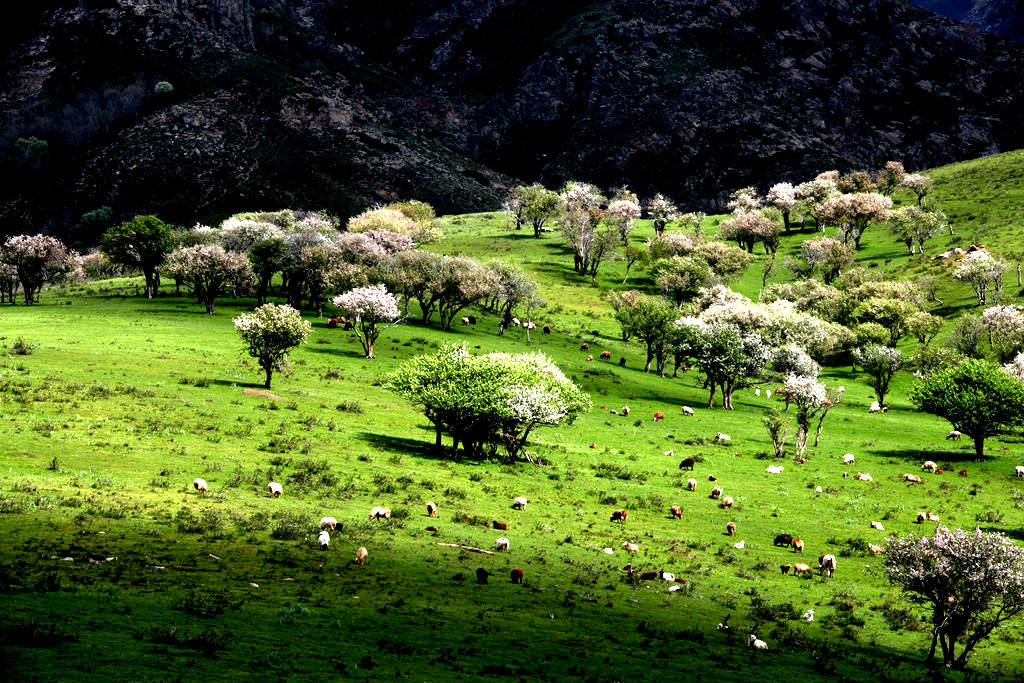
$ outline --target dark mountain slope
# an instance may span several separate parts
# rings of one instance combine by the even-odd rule
[[[913,3],[937,13],[982,29],[995,35],[1019,42],[1024,42],[1024,3],[1019,0],[912,0]]]
[[[1024,62],[1020,47],[913,6],[887,0],[617,0],[608,2],[513,0],[368,2],[364,0],[178,0],[163,2],[98,0],[40,14],[39,26],[8,57],[0,111],[4,123],[0,146],[6,154],[5,227],[44,221],[73,223],[83,211],[107,203],[121,213],[156,209],[183,221],[255,206],[322,206],[344,214],[390,196],[418,196],[451,211],[493,208],[512,177],[555,185],[572,176],[610,186],[627,182],[642,194],[665,191],[687,206],[712,207],[737,185],[801,178],[826,168],[876,166],[893,157],[920,168],[1024,145],[1024,91],[1019,78]],[[173,92],[154,93],[158,81],[170,81]],[[23,142],[33,135],[47,142],[46,149]]]

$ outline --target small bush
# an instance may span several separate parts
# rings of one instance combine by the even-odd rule
[[[31,355],[38,346],[39,345],[26,342],[23,338],[19,337],[11,346],[9,351],[10,355],[19,356],[26,356]]]
[[[299,517],[291,513],[282,513],[276,520],[270,534],[272,538],[279,540],[299,540],[305,537],[307,533],[310,521],[303,517]]]
[[[358,401],[350,400],[343,401],[336,406],[336,409],[341,412],[347,412],[356,414],[360,414],[364,412],[361,405]]]

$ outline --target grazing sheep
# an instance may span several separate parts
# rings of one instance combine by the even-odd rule
[[[768,466],[766,469],[766,473],[773,474],[781,474],[784,470],[784,466],[781,465],[777,466]]]
[[[865,481],[869,482],[873,481],[873,480],[870,474],[858,472],[855,476],[855,479],[859,481]]]
[[[679,505],[673,505],[670,509],[670,514],[671,518],[676,519],[682,519],[682,511]]]
[[[621,410],[622,415],[627,416],[627,418],[630,413],[630,407],[628,406],[623,406]]]
[[[512,504],[512,509],[524,510],[528,502],[526,497],[520,496],[515,498]]]
[[[504,537],[499,537],[495,542],[495,547],[496,551],[501,552],[507,552],[509,549],[509,539]]]
[[[283,489],[280,483],[274,482],[268,483],[268,490],[272,498],[280,497],[283,493]]]
[[[809,609],[802,615],[801,619],[806,622],[810,623],[814,621],[814,609]]]
[[[657,422],[664,419],[664,412],[660,411],[654,412],[653,421]]]
[[[933,461],[927,461],[921,465],[921,470],[927,470],[933,472],[938,469],[938,465]]]
[[[624,357],[620,357],[618,364],[621,368],[626,366],[626,358]]]
[[[520,322],[518,318],[513,317],[511,320],[511,325],[515,327],[519,327],[520,326]]]
[[[842,478],[849,478],[849,473],[844,471],[842,475]]]
[[[959,471],[957,476],[962,477],[967,477],[969,472],[965,469],[963,469]]]
[[[695,464],[695,459],[689,457],[682,460],[679,466],[679,469],[684,470],[694,470]]]
[[[770,399],[772,395],[772,391],[770,389],[766,389],[765,394],[767,396],[765,397]]]
[[[869,526],[873,529],[880,530],[884,531],[884,528],[881,522],[875,521],[871,521]]]
[[[789,547],[792,543],[793,539],[792,535],[786,534],[777,534],[773,542],[773,546]]]
[[[819,484],[817,487],[816,485],[815,491],[818,495],[819,494],[823,493],[823,490],[821,486]]]
[[[513,568],[510,573],[511,583],[516,584],[522,584],[524,579],[524,571],[520,568]]]
[[[682,406],[681,412],[685,415],[690,416],[694,416],[694,411],[691,407],[687,406]]]
[[[731,508],[734,503],[733,496],[725,496],[721,498],[720,507],[725,508]]]
[[[922,480],[920,476],[908,473],[904,473],[903,479],[910,483],[922,483]]]
[[[810,575],[812,573],[810,566],[804,563],[794,563],[793,567],[794,575],[798,576],[802,574],[806,574]]]
[[[328,531],[324,530],[319,533],[318,540],[319,547],[321,551],[327,551],[330,541],[330,535]]]
[[[600,358],[606,360],[610,360],[611,358],[611,354],[609,351],[605,351],[600,353]]]
[[[710,496],[711,498],[716,499],[721,498],[723,491],[723,487],[719,486],[715,486],[712,490]]]
[[[492,521],[492,529],[499,530],[507,530],[507,525],[508,524],[496,521]]]
[[[674,449],[669,449],[662,454],[670,457],[674,455]]]
[[[888,412],[889,407],[887,406],[882,406],[881,411],[879,412],[883,413],[883,414]]]
[[[781,564],[780,566],[780,570],[783,575],[788,575],[793,566],[792,564]]]
[[[740,540],[742,541],[737,542],[733,547],[736,549],[744,549],[745,547],[745,541]]]
[[[729,522],[726,526],[726,532],[728,536],[734,536],[736,532],[736,526],[734,522]]]
[[[390,520],[391,516],[391,511],[388,507],[376,506],[371,511],[368,517],[369,520],[377,519],[377,520],[381,519]]]
[[[708,480],[711,482],[713,482],[717,481],[717,477],[714,475],[713,474],[709,474],[708,476]]]
[[[843,464],[853,464],[855,461],[855,457],[853,453],[848,453],[843,456]]]
[[[869,414],[881,412],[881,406],[877,401],[873,401],[870,406],[868,410]]]
[[[551,334],[551,327],[546,325],[542,327],[542,332],[545,334]]]
[[[585,343],[581,344],[580,349],[582,351],[589,351],[589,344]]]
[[[748,644],[749,648],[753,649],[766,650],[768,649],[765,641],[758,639],[753,633],[749,637]]]
[[[320,527],[322,530],[325,529],[336,530],[337,520],[333,517],[328,517],[326,516],[320,519]]]
[[[692,478],[688,479],[688,489],[691,491],[695,491],[698,483],[696,479]]]
[[[945,440],[954,440],[959,441],[962,437],[962,433],[956,430],[952,430],[946,435]]]
[[[660,574],[660,579],[666,581],[671,582],[675,582],[676,578],[674,574],[669,572],[661,571]]]
[[[426,505],[427,513],[428,517],[436,517],[437,507],[436,503],[432,502],[427,502]]]
[[[939,522],[940,520],[939,516],[932,513],[928,513],[927,518],[928,522]]]
[[[626,521],[628,514],[627,510],[621,509],[623,510],[614,510],[610,517],[610,521],[618,521],[623,524]]]
[[[731,441],[731,436],[720,432],[716,434],[715,440],[717,441],[726,442]]]
[[[803,553],[804,549],[804,542],[798,538],[794,538],[791,544],[793,549],[794,553]]]
[[[639,549],[637,544],[629,542],[624,542],[622,545],[625,550],[629,552],[638,552]]]
[[[611,415],[616,415],[620,414],[615,410],[613,409],[609,411]]]
[[[200,478],[196,478],[193,482],[194,489],[198,492],[204,494],[208,492],[208,484],[204,479]]]
[[[488,582],[488,578],[491,574],[486,569],[482,568],[478,568],[476,571],[477,583],[481,585],[486,585]]]
[[[1024,477],[1024,466],[1016,466],[1015,469],[1015,475],[1019,478]]]
[[[875,554],[884,554],[885,550],[883,546],[876,545],[874,544],[868,543],[868,550]]]
[[[925,511],[919,511],[916,516],[916,523],[922,524],[927,521],[928,515]]]
[[[827,554],[819,557],[819,570],[821,574],[826,576],[829,578],[834,578],[837,563],[835,555],[831,554]]]
[[[469,325],[469,318],[464,316],[461,319],[461,323],[464,325]]]
[[[589,355],[588,353],[586,360],[588,361],[586,362],[592,362],[593,358],[593,355]]]
[[[359,547],[356,553],[355,563],[361,565],[365,565],[368,558],[368,550],[364,547]]]
[[[760,396],[761,392],[761,390],[759,387],[755,389],[755,396]]]

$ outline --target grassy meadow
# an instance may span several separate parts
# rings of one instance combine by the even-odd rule
[[[167,289],[155,301],[138,298],[136,280],[110,280],[43,292],[41,305],[0,307],[0,347],[7,351],[19,337],[33,346],[31,354],[0,356],[0,594],[6,609],[2,632],[6,680],[55,681],[287,680],[292,681],[647,681],[733,675],[759,680],[935,681],[922,662],[931,635],[917,610],[884,579],[881,558],[865,551],[867,542],[882,544],[890,532],[928,532],[935,524],[915,525],[917,510],[933,511],[945,525],[998,530],[1022,541],[1024,495],[1012,469],[1024,461],[1024,438],[1016,434],[986,441],[986,459],[976,462],[970,441],[947,442],[948,423],[914,410],[906,395],[913,378],[904,372],[894,379],[888,414],[867,415],[874,394],[842,357],[823,371],[824,382],[848,389],[803,465],[786,458],[783,474],[766,474],[771,446],[760,417],[778,402],[747,389],[737,392],[734,411],[710,410],[696,371],[665,379],[644,373],[642,348],[621,341],[604,294],[623,287],[624,265],[609,261],[595,284],[572,273],[571,258],[558,236],[508,232],[498,213],[443,218],[442,252],[520,262],[537,277],[548,306],[532,316],[554,334],[497,333],[497,318],[477,310],[477,326],[401,325],[384,333],[374,361],[364,360],[354,336],[314,318],[310,341],[291,355],[292,373],[275,375],[271,396],[262,395],[260,371],[244,355],[230,320],[254,301],[219,299],[215,316]],[[448,340],[486,351],[544,351],[593,398],[596,408],[573,425],[535,431],[529,447],[542,464],[462,461],[433,451],[433,430],[418,412],[377,385],[382,374]],[[1024,158],[1017,152],[934,171],[935,194],[957,229],[928,243],[929,254],[976,241],[1005,257],[1024,247],[1018,200],[1024,192]],[[949,264],[913,257],[881,226],[868,231],[858,260],[895,276],[937,275],[950,281],[928,310],[951,318],[975,307],[971,290],[948,279]],[[1021,680],[1024,634],[1018,621],[1000,629],[974,651],[968,671],[938,674],[952,680]],[[782,576],[779,564],[814,560],[824,552],[838,556],[836,578]],[[671,571],[687,583],[626,582],[621,568],[629,561],[644,571]],[[916,486],[900,479],[929,458],[946,470]],[[340,520],[328,552],[317,549],[318,520],[327,514]],[[777,532],[798,535],[806,543],[805,558],[771,544]],[[735,288],[756,298],[762,253]],[[501,534],[511,539],[510,552],[487,555],[438,544],[491,548]],[[709,498],[712,473],[737,505],[725,511]],[[813,234],[809,230],[784,237],[779,260]],[[373,505],[388,505],[395,513],[389,523],[366,520]],[[645,270],[636,268],[627,286],[651,289]],[[747,650],[751,632],[769,643],[768,653]],[[873,483],[842,478],[843,470],[871,473]],[[351,562],[359,545],[370,550],[366,567]],[[608,521],[616,507],[630,510],[625,525]],[[632,237],[638,244],[653,233],[643,220]],[[283,498],[268,498],[268,481],[283,483]],[[698,459],[694,474],[677,469],[686,455]],[[210,482],[205,497],[191,489],[195,476]],[[509,583],[512,567],[525,570],[524,586]],[[475,583],[479,566],[493,572],[488,586]],[[523,512],[509,509],[520,494],[531,501]],[[437,519],[426,518],[425,502],[439,505]],[[1007,292],[1019,304],[1020,294],[1008,275]],[[712,442],[717,431],[732,435],[730,444]],[[621,547],[627,540],[640,546],[632,558]],[[669,506],[682,506],[683,519],[670,519]],[[507,532],[491,530],[492,519],[509,524]],[[809,625],[798,618],[809,607],[816,613]],[[630,417],[610,414],[627,404]]]

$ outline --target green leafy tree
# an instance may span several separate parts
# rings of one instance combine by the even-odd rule
[[[716,388],[722,388],[722,407],[728,410],[733,410],[731,399],[735,389],[743,380],[759,376],[764,371],[771,352],[758,334],[743,334],[730,325],[710,325],[700,329],[694,341],[695,345],[693,354],[700,370],[705,374],[709,391],[708,409],[713,407]]]
[[[660,377],[664,375],[666,351],[672,325],[678,315],[674,307],[659,297],[640,295],[629,305],[622,306],[614,315],[622,327],[623,337],[638,337],[646,346],[646,361],[644,371],[649,373],[652,361],[657,360],[657,371]]]
[[[983,457],[984,440],[1024,423],[1024,385],[1003,371],[1001,367],[985,360],[969,359],[957,365],[935,372],[912,387],[911,396],[920,409],[948,420],[955,429],[970,437],[974,441],[977,457]]]
[[[713,275],[712,270],[703,259],[690,256],[674,256],[668,259],[662,259],[655,261],[652,267],[652,276],[657,285],[665,294],[678,305],[691,298],[702,288],[710,285]]]
[[[302,319],[300,311],[285,305],[276,305],[271,303],[259,307],[252,313],[245,313],[234,319],[235,328],[246,344],[249,355],[255,358],[265,373],[265,388],[270,389],[273,371],[287,369],[288,352],[306,341],[311,330],[310,323]]]
[[[166,257],[176,246],[176,241],[174,228],[153,215],[140,215],[120,225],[112,227],[104,234],[102,249],[112,261],[130,268],[140,268],[145,278],[145,293],[148,298],[154,298],[159,284],[158,269]]]
[[[909,331],[908,322],[913,315],[919,311],[918,307],[907,301],[891,298],[871,297],[860,304],[853,310],[853,318],[860,323],[873,322],[882,326],[889,331],[888,345],[894,348],[899,341]]]
[[[498,313],[500,317],[499,328],[499,336],[503,336],[505,332],[510,326],[516,310],[519,306],[530,305],[534,307],[542,303],[538,299],[536,293],[537,284],[528,273],[518,266],[496,260],[487,265],[487,269],[492,277],[492,296]]]
[[[874,391],[880,406],[884,406],[890,383],[896,372],[904,368],[909,363],[900,350],[880,345],[872,345],[866,347],[855,349],[853,353],[855,360],[868,375],[867,383]]]
[[[285,252],[284,240],[280,238],[271,238],[253,244],[248,251],[248,256],[257,280],[257,289],[256,293],[258,305],[263,305],[266,301],[267,293],[274,274],[282,268]]]
[[[516,188],[517,195],[523,206],[523,219],[531,224],[536,239],[540,237],[546,224],[558,214],[560,199],[558,193],[547,189],[538,183],[528,186],[523,186]]]

